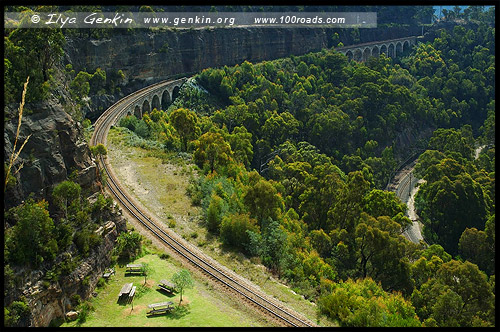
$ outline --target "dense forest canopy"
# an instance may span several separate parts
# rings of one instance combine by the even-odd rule
[[[320,311],[347,326],[371,325],[412,326],[472,326],[493,324],[494,248],[494,75],[495,71],[494,28],[481,23],[476,29],[458,25],[451,30],[444,30],[432,42],[420,43],[401,59],[371,58],[365,63],[349,62],[345,56],[331,50],[253,64],[247,61],[235,66],[204,70],[182,89],[180,96],[168,110],[155,110],[139,119],[132,116],[122,119],[121,124],[146,139],[159,140],[166,148],[192,151],[194,161],[206,175],[193,183],[189,192],[194,202],[204,208],[207,228],[227,245],[250,256],[259,257],[262,263],[309,298],[318,300]],[[411,222],[405,215],[407,207],[392,193],[383,190],[399,160],[407,156],[395,156],[399,135],[412,128],[417,130],[434,129],[432,136],[415,147],[426,148],[417,165],[417,176],[425,180],[417,196],[417,207],[422,219],[426,244],[409,243],[400,233]],[[380,298],[375,302],[349,303],[349,310],[363,308],[358,315],[349,316],[336,307],[341,300],[363,291],[366,286]],[[362,314],[371,309],[389,318],[392,314],[384,300],[403,308],[394,319],[381,322],[377,316],[368,318]],[[457,288],[450,274],[467,281],[468,291]],[[446,315],[447,309],[460,311],[460,319]],[[177,124],[180,112],[190,125]],[[486,145],[476,159],[475,152],[478,145]],[[370,283],[378,283],[380,290],[374,290]],[[475,241],[481,241],[481,248],[474,248]],[[186,127],[191,136],[186,145]]]

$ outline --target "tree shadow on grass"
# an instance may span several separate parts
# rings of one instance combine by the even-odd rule
[[[185,316],[190,313],[190,307],[188,303],[187,305],[181,306],[176,306],[167,316],[168,319],[179,319]]]
[[[145,316],[148,318],[164,317],[165,315],[167,319],[176,320],[177,320],[185,316],[190,313],[189,309],[189,305],[184,305],[186,306],[178,306],[174,307],[171,311],[158,314],[150,315]]]
[[[161,288],[157,288],[156,290],[162,294],[165,295],[170,298],[175,297],[176,294],[173,292],[169,292]]]

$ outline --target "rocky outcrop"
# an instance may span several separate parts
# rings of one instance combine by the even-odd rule
[[[31,326],[48,326],[53,319],[63,317],[74,308],[71,299],[76,293],[83,300],[92,295],[99,279],[110,264],[111,256],[118,234],[126,230],[126,224],[117,208],[112,210],[107,216],[109,220],[103,224],[102,241],[100,245],[92,250],[90,255],[82,261],[76,269],[68,275],[60,277],[57,282],[53,282],[48,285],[43,279],[46,274],[41,271],[32,271],[28,280],[21,291],[27,302],[31,310]],[[75,248],[63,254],[59,259],[67,258],[68,255],[76,255]]]
[[[9,186],[4,199],[5,209],[19,204],[30,193],[34,193],[35,198],[49,198],[49,193],[53,185],[65,180],[74,171],[78,172],[78,181],[81,186],[95,191],[96,185],[97,168],[91,157],[89,147],[83,136],[83,129],[80,123],[73,120],[56,100],[52,100],[34,105],[25,105],[19,139],[17,145],[17,151],[28,135],[32,134],[14,165],[16,169],[22,164],[21,170],[15,175],[16,179],[14,186]],[[7,107],[5,111],[6,120],[4,126],[4,161],[8,161],[11,155],[18,123],[17,108]]]
[[[173,75],[188,75],[208,67],[232,66],[246,61],[255,62],[275,59],[292,55],[301,55],[334,46],[332,36],[337,32],[341,42],[346,45],[418,35],[422,32],[417,27],[380,28],[355,30],[351,29],[317,28],[236,28],[153,31],[142,29],[127,33],[119,29],[113,30],[113,35],[100,40],[82,39],[69,39],[66,46],[66,61],[72,64],[76,72],[84,69],[88,72],[93,72],[99,67],[109,72],[124,71],[125,81],[120,93],[116,94],[115,99],[99,100],[99,105],[92,105],[85,115],[94,120],[100,113],[99,108],[105,109],[120,97],[147,85],[169,78]]]

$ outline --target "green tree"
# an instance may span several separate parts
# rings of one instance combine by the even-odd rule
[[[301,202],[298,210],[303,214],[303,219],[310,229],[322,229],[329,233],[331,227],[327,223],[328,212],[335,204],[340,194],[343,190],[345,185],[341,178],[345,176],[340,169],[330,163],[325,164],[314,167],[311,175],[305,179],[306,188],[303,193],[299,198]]]
[[[92,154],[97,157],[102,156],[106,156],[107,154],[107,150],[105,146],[101,143],[100,143],[95,146],[91,146],[90,149]]]
[[[176,288],[180,293],[180,297],[179,306],[182,301],[182,299],[183,293],[185,289],[193,288],[194,286],[194,281],[191,276],[188,270],[186,269],[182,269],[173,275],[172,279],[172,283],[174,283],[176,287]]]
[[[54,223],[48,212],[48,203],[44,200],[37,202],[29,198],[25,203],[11,209],[8,212],[7,218],[15,221],[15,225],[6,230],[5,245],[6,256],[7,260],[17,264],[29,264],[36,267],[46,259],[51,261],[55,258],[58,251],[57,242],[54,236]]]
[[[232,132],[229,136],[228,141],[230,145],[233,152],[235,161],[243,163],[245,167],[249,167],[253,157],[253,147],[251,142],[252,138],[252,134],[248,132],[244,126],[239,127],[235,127]]]
[[[89,82],[92,76],[92,75],[84,71],[80,71],[72,81],[71,80],[70,87],[70,92],[72,96],[75,100],[80,101],[86,97],[87,97],[90,91],[90,84]]]
[[[481,231],[475,228],[466,228],[460,237],[458,245],[459,251],[463,258],[475,264],[477,264],[480,269],[490,274],[494,272],[494,263],[495,257],[494,246],[490,245],[492,241],[488,238],[488,234],[484,231]]]
[[[278,277],[281,277],[283,270],[286,269],[287,264],[290,259],[290,250],[287,239],[287,234],[277,221],[271,219],[271,218],[267,218],[262,222],[261,234],[251,231],[247,231],[250,238],[250,243],[249,252],[254,255],[259,255],[264,265],[270,268],[272,272],[278,273]]]
[[[355,237],[356,248],[358,251],[358,260],[360,276],[364,278],[369,276],[381,282],[382,286],[386,289],[404,291],[407,295],[412,289],[410,279],[410,266],[409,261],[412,245],[400,236],[400,225],[386,216],[381,216],[375,219],[363,213],[360,223],[356,226]]]
[[[196,148],[194,155],[194,159],[197,165],[202,169],[206,164],[209,168],[211,173],[219,167],[223,167],[229,164],[233,160],[232,157],[233,153],[229,144],[224,140],[223,136],[219,133],[208,132],[199,137],[199,139],[195,142]]]
[[[346,146],[348,142],[347,138],[351,136],[351,128],[349,122],[349,116],[338,108],[333,108],[317,114],[312,115],[307,124],[308,131],[311,143],[321,149],[321,151],[331,155],[334,151],[340,147]]]
[[[438,326],[472,326],[481,321],[487,324],[494,324],[494,294],[485,274],[478,269],[477,265],[471,263],[467,261],[463,262],[452,260],[441,265],[434,277],[430,279],[419,288],[414,290],[411,298],[412,302],[415,306],[418,316],[425,322],[430,319],[434,319]]]
[[[187,151],[187,143],[196,138],[200,134],[200,130],[197,124],[198,120],[197,114],[193,112],[184,108],[180,108],[173,111],[170,115],[170,122],[174,127],[178,133],[182,141],[183,151]]]
[[[451,179],[447,176],[434,176],[439,180],[432,182],[428,181],[422,185],[416,196],[417,207],[420,207],[419,214],[422,217],[424,225],[424,235],[429,242],[441,244],[448,253],[457,254],[459,238],[467,227],[483,228],[487,218],[488,208],[484,192],[480,184],[473,180],[469,174],[459,172],[457,176]],[[443,172],[453,172],[453,169],[445,164],[446,159],[441,162]],[[433,173],[429,173],[426,177],[429,178]],[[440,167],[435,167],[438,172]]]
[[[343,282],[332,284],[328,292],[320,297],[318,304],[320,312],[339,322],[340,326],[347,327],[417,327],[422,326],[411,303],[398,293],[389,293],[384,291],[381,286],[370,278],[354,280],[349,279]]]
[[[63,48],[65,43],[65,39],[61,29],[57,28],[45,29],[32,29],[18,28],[11,31],[5,38],[5,57],[8,61],[11,75],[5,77],[8,85],[12,85],[14,92],[14,100],[20,99],[22,83],[25,78],[29,76],[31,81],[30,88],[27,93],[27,102],[32,102],[42,100],[47,97],[50,75],[50,71],[64,53]],[[26,14],[23,19],[29,19],[34,13],[30,10],[24,12]]]
[[[152,268],[148,263],[143,262],[142,265],[142,272],[144,276],[144,284],[146,284],[147,278],[147,276],[151,275],[154,270]]]
[[[244,252],[249,253],[250,239],[248,232],[250,231],[255,233],[259,232],[256,219],[250,218],[249,214],[231,214],[223,217],[220,229],[221,240],[226,244],[238,248]]]
[[[263,220],[269,217],[276,221],[279,218],[283,202],[275,187],[268,181],[262,178],[256,183],[248,187],[243,195],[243,201],[250,211],[250,215],[258,220],[260,225],[263,221]]]
[[[218,234],[220,229],[220,227],[224,213],[226,212],[228,208],[227,205],[221,197],[220,197],[214,192],[211,197],[206,214],[207,222],[207,229]]]
[[[28,305],[23,301],[13,301],[8,307],[4,307],[4,325],[7,327],[17,327],[24,326],[24,327],[28,326],[28,320],[30,316],[31,311]]]
[[[373,189],[363,198],[364,210],[366,212],[370,215],[374,217],[387,216],[391,218],[395,217],[399,213],[405,214],[407,209],[406,205],[399,200],[394,192],[385,191],[377,189]]]
[[[74,182],[66,180],[57,185],[53,190],[52,195],[60,207],[64,210],[65,214],[65,218],[68,218],[68,207],[74,203],[78,204],[80,199],[81,189],[80,185]]]
[[[319,230],[313,230],[309,233],[310,241],[312,246],[322,257],[326,257],[330,256],[331,251],[332,247],[331,239],[328,234],[327,234],[321,229]]]
[[[140,253],[142,246],[142,237],[139,233],[133,232],[123,232],[118,236],[117,240],[117,244],[114,249],[114,251],[118,256],[118,258],[123,260],[130,261]]]
[[[287,139],[293,139],[298,133],[299,127],[299,123],[292,114],[288,112],[284,112],[280,114],[273,112],[271,116],[266,120],[262,128],[262,136],[269,141],[271,147],[275,147],[281,144]]]

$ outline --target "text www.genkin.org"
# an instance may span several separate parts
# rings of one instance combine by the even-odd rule
[[[214,18],[196,15],[193,17],[144,17],[144,24],[157,24],[178,26],[187,24],[192,25],[203,25],[203,26],[212,24],[234,26],[236,19],[235,17],[222,17]]]
[[[207,25],[212,24],[234,26],[236,21],[236,17],[222,17],[214,18],[196,15],[195,17],[176,17],[172,18],[166,17],[144,17],[144,24],[165,24],[167,25],[172,24],[176,26],[187,24],[194,25]],[[298,17],[294,15],[283,15],[278,17],[256,17],[252,20],[254,25],[279,24],[322,24],[326,21],[326,24],[342,24],[346,23],[345,17],[329,17],[325,19],[317,16],[313,17]]]
[[[228,12],[224,13],[186,13],[176,16],[169,15],[161,16],[147,16],[142,18],[142,23],[147,26],[169,26],[189,28],[196,27],[221,26],[237,26],[282,27],[315,26],[368,27],[376,26],[376,13],[355,13],[351,12],[347,13],[287,13],[231,13]]]

